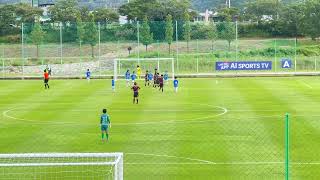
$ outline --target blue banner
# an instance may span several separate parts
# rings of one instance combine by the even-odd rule
[[[216,70],[219,71],[237,70],[272,70],[272,61],[239,61],[237,62],[216,62]]]
[[[286,69],[292,68],[292,63],[291,59],[282,59],[281,62],[282,67],[281,65],[282,68],[288,68]]]

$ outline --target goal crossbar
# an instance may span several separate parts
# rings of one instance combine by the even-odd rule
[[[50,157],[54,158],[54,157],[58,158],[71,157],[114,157],[123,156],[123,153],[20,153],[22,154],[19,153],[15,154],[0,154],[0,158],[43,158]]]
[[[93,166],[112,165],[116,165],[116,163],[114,162],[95,162],[93,163],[81,162],[79,163],[13,163],[9,164],[5,163],[0,163],[0,167],[16,167],[37,166],[89,166],[89,165]]]

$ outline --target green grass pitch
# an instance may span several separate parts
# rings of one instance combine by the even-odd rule
[[[125,179],[231,179],[284,179],[285,169],[284,159],[285,155],[284,122],[285,113],[290,113],[290,178],[295,179],[320,179],[320,145],[319,141],[320,133],[319,111],[320,105],[320,79],[316,77],[287,77],[285,78],[237,78],[215,79],[180,79],[180,88],[177,94],[173,93],[172,82],[165,86],[165,93],[161,93],[154,88],[144,87],[141,80],[140,105],[132,105],[132,93],[125,85],[124,81],[117,81],[116,92],[112,92],[110,80],[93,80],[89,83],[85,80],[50,80],[51,90],[45,90],[41,80],[20,81],[0,81],[0,153],[59,152],[124,152],[124,174]],[[107,108],[111,118],[110,143],[102,143],[99,125],[99,117],[103,108]],[[3,172],[0,166],[0,179],[4,179]],[[69,179],[61,177],[57,179]]]

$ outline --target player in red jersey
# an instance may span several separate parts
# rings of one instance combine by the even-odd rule
[[[157,86],[157,82],[158,76],[157,68],[156,67],[155,72],[153,78],[154,80],[153,87],[156,87]]]
[[[163,93],[163,90],[164,82],[163,75],[161,75],[158,79],[160,89],[159,87],[159,92],[161,89]]]
[[[50,88],[48,83],[49,81],[49,74],[45,69],[44,72],[44,79],[45,89],[49,88],[48,89]]]
[[[130,89],[132,89],[134,94],[133,95],[133,105],[136,101],[136,104],[138,104],[138,100],[140,87],[137,85],[137,82],[134,82],[134,84],[132,88]]]

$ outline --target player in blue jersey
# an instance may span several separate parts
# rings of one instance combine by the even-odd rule
[[[149,75],[148,69],[145,74],[145,86],[148,86],[146,85],[150,86],[150,82],[148,77]]]
[[[148,74],[148,86],[150,86],[150,81],[151,83],[153,79],[153,75],[150,71]]]
[[[112,82],[112,90],[115,91],[115,80],[113,78],[111,82]]]
[[[163,78],[167,85],[169,77],[168,72],[169,71],[165,71]]]
[[[131,75],[130,77],[130,72],[128,69],[125,74],[125,76],[127,87],[131,86],[130,85],[130,81]]]
[[[177,77],[175,77],[173,82],[175,94],[176,93],[178,92],[178,88],[179,80],[178,82]]]
[[[90,70],[88,69],[87,68],[86,74],[86,78],[88,82],[90,82],[91,74]]]
[[[135,72],[134,70],[131,76],[132,83],[134,83],[137,77],[137,74],[136,76]]]
[[[100,118],[101,131],[102,135],[101,134],[102,140],[103,143],[104,139],[104,135],[105,133],[106,137],[105,139],[107,143],[109,136],[108,130],[110,126],[111,129],[111,124],[110,117],[107,113],[107,109],[103,109],[103,113]]]

